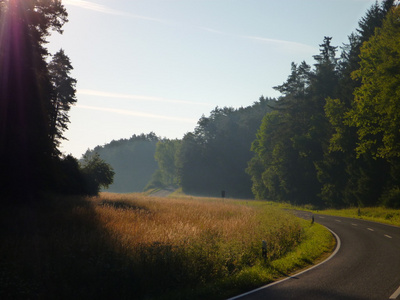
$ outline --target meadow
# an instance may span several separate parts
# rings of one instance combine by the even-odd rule
[[[320,225],[296,218],[289,213],[265,202],[189,197],[174,197],[164,198],[150,197],[143,194],[117,194],[103,193],[98,197],[89,198],[48,196],[36,204],[14,207],[4,207],[0,213],[0,298],[61,299],[222,299],[265,284],[311,264],[331,251],[334,245],[334,240],[330,233]],[[267,242],[267,255],[262,257],[262,240]]]

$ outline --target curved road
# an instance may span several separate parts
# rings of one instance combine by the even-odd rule
[[[284,299],[320,299],[354,300],[375,299],[379,300],[390,299],[400,299],[400,227],[391,226],[378,223],[348,218],[323,215],[315,215],[315,222],[325,225],[339,237],[337,252],[326,261],[311,269],[283,280],[232,298],[231,300],[238,299],[242,300],[271,299],[277,300]],[[312,214],[308,212],[294,211],[297,216],[311,220]]]

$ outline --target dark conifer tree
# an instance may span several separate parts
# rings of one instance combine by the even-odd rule
[[[50,79],[52,86],[52,94],[49,112],[50,126],[49,130],[50,138],[54,148],[57,149],[61,141],[67,139],[63,136],[63,132],[68,129],[68,125],[70,122],[68,113],[72,105],[76,103],[75,88],[76,80],[70,76],[70,73],[73,69],[69,58],[62,49],[53,56],[48,68]]]
[[[0,193],[10,196],[19,196],[18,198],[28,200],[34,198],[35,192],[45,187],[47,179],[51,176],[51,158],[55,151],[49,136],[49,104],[51,100],[52,88],[48,76],[45,58],[47,54],[44,44],[50,29],[60,30],[67,15],[60,1],[33,1],[12,0],[8,1],[0,1],[0,124]]]

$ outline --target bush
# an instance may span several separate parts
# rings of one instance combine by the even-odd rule
[[[81,195],[85,194],[84,176],[80,168],[78,160],[72,156],[68,155],[60,160],[58,163],[58,169],[56,181],[54,189],[58,193],[69,195]]]
[[[112,167],[107,163],[101,159],[98,153],[94,153],[93,155],[85,155],[81,167],[84,178],[85,187],[85,191],[87,195],[97,195],[100,191],[101,187],[108,188],[113,182],[113,178],[115,174]]]
[[[400,187],[396,186],[397,187],[393,187],[385,191],[382,195],[380,199],[380,203],[386,207],[389,208],[396,208],[394,209],[400,208]]]

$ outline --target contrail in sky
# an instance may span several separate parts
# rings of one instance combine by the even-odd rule
[[[240,35],[232,34],[220,31],[212,28],[204,27],[199,27],[197,28],[211,33],[216,34],[233,37],[235,38],[246,39],[252,40],[269,44],[275,45],[281,47],[290,51],[294,50],[298,51],[301,50],[305,52],[310,52],[314,53],[316,50],[316,48],[302,43],[295,42],[283,40],[267,38],[255,36],[247,35]]]
[[[118,10],[113,9],[104,5],[98,4],[93,2],[82,0],[63,0],[63,3],[98,12],[107,14],[124,16],[129,17],[150,21],[162,23],[172,24],[172,22],[165,20],[144,16],[137,15]],[[207,31],[211,33],[242,38],[254,40],[267,43],[272,44],[283,47],[288,50],[292,50],[295,49],[296,51],[301,50],[307,52],[315,52],[315,48],[308,45],[289,41],[273,39],[266,38],[254,36],[243,36],[232,34],[226,33],[221,31],[206,27],[198,27],[199,29]]]
[[[84,109],[113,113],[138,117],[157,119],[161,119],[165,120],[182,122],[187,123],[195,123],[198,121],[195,119],[185,118],[160,115],[152,114],[143,112],[126,110],[120,109],[111,108],[94,106],[85,105],[77,104],[75,107]]]
[[[86,9],[98,12],[107,14],[124,16],[136,18],[145,20],[158,22],[162,23],[166,23],[166,21],[160,19],[154,18],[138,15],[127,13],[123,11],[113,9],[106,6],[88,1],[82,0],[63,0],[63,4],[65,4],[75,6]]]
[[[183,104],[196,105],[209,106],[210,104],[203,102],[198,102],[186,101],[182,100],[170,99],[159,97],[139,95],[113,93],[101,91],[88,89],[78,89],[77,94],[102,97],[111,98],[129,99],[134,100],[143,101],[152,101],[170,103]]]
[[[316,48],[302,43],[295,42],[283,40],[274,39],[266,38],[255,36],[239,36],[239,37],[258,41],[268,43],[274,44],[276,45],[286,47],[284,48],[296,49],[297,52],[300,49],[306,52],[315,52]]]

